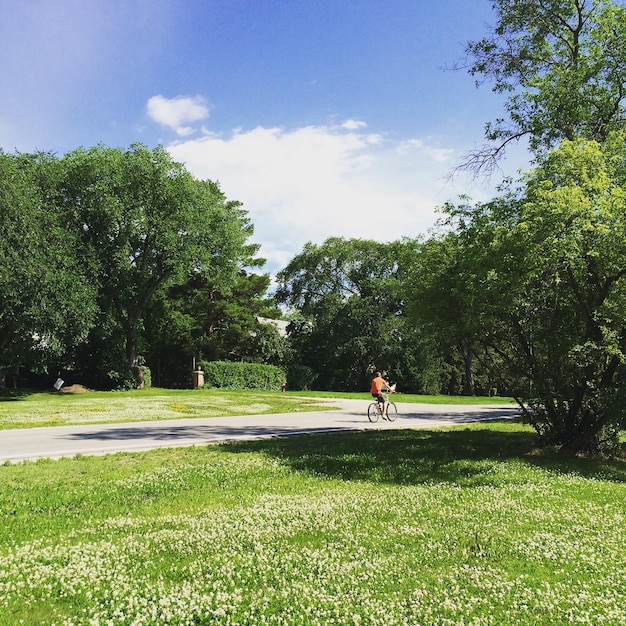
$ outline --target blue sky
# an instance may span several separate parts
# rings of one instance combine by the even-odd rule
[[[473,78],[461,71],[444,71],[462,57],[466,41],[481,38],[495,18],[487,0],[0,0],[0,146],[5,152],[43,150],[60,153],[101,143],[122,149],[137,141],[151,148],[161,143],[197,177],[217,180],[228,198],[244,202],[271,273],[284,266],[309,240],[320,244],[329,236],[372,238],[383,241],[426,234],[436,221],[435,207],[466,192],[476,200],[488,198],[499,179],[475,183],[460,176],[452,183],[445,179],[464,153],[483,143],[483,125],[502,113],[501,101],[486,85],[476,90]],[[526,163],[522,149],[509,155],[503,173],[512,174]]]

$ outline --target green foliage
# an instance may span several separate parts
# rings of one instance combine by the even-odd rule
[[[263,266],[264,260],[249,258],[230,285],[214,279],[195,274],[185,282],[160,292],[149,309],[146,318],[146,326],[150,339],[150,348],[147,357],[151,363],[167,364],[166,370],[158,373],[158,384],[179,387],[188,385],[190,355],[199,355],[206,360],[239,360],[279,365],[286,351],[285,340],[269,320],[278,314],[273,301],[265,296],[269,283],[269,276],[246,272],[247,267]],[[256,253],[256,247],[250,247],[250,254]]]
[[[239,389],[280,390],[284,376],[283,370],[276,366],[253,363],[222,361],[201,361],[200,365],[204,371],[205,386],[218,388]]]
[[[136,363],[146,309],[159,289],[182,282],[193,272],[206,276],[218,276],[224,285],[231,284],[243,256],[245,241],[252,229],[238,202],[227,201],[215,182],[196,180],[161,147],[151,151],[138,144],[125,151],[100,146],[86,150],[79,149],[66,155],[61,162],[64,173],[63,202],[94,263],[93,281],[99,286],[100,309],[110,316],[124,336],[127,363],[130,368]]]
[[[481,320],[477,306],[484,301],[485,293],[480,284],[476,284],[473,278],[478,270],[477,260],[472,254],[472,249],[460,241],[455,232],[448,232],[442,236],[433,236],[421,245],[417,258],[404,277],[404,290],[408,315],[428,339],[426,345],[430,352],[430,362],[438,363],[438,367],[431,367],[432,383],[431,389],[470,396],[480,393],[486,394],[495,384],[481,363],[480,349],[482,333]]]
[[[470,160],[469,165],[475,169],[492,168],[510,142],[526,137],[533,152],[540,153],[555,147],[564,139],[573,140],[579,137],[605,142],[611,132],[621,128],[626,118],[624,107],[626,76],[626,8],[623,4],[605,0],[495,0],[492,4],[496,14],[496,24],[489,37],[467,44],[468,71],[484,80],[493,79],[493,91],[509,95],[505,104],[508,116],[486,125],[485,138],[494,143],[493,147],[479,150]]]
[[[109,372],[109,379],[116,382],[115,390],[129,390],[141,388],[146,388],[151,386],[151,372],[150,368],[144,365],[138,365],[131,368],[122,366],[121,372]]]
[[[288,390],[310,390],[314,384],[316,376],[312,368],[292,361],[287,364],[286,385]]]
[[[623,162],[626,157],[626,136],[622,133],[611,135],[604,145],[591,141],[564,142],[560,148],[540,160],[540,165],[525,178],[523,187],[484,205],[447,207],[453,231],[444,240],[464,260],[455,284],[463,306],[455,326],[467,329],[484,349],[483,358],[505,387],[511,389],[528,410],[526,415],[546,440],[573,450],[591,451],[617,444],[617,432],[625,427],[626,283],[626,198]]]
[[[239,203],[227,200],[215,182],[195,180],[180,163],[176,163],[162,146],[150,151],[139,143],[124,151],[103,146],[75,150],[58,159],[48,154],[0,155],[0,387],[8,374],[31,372],[58,372],[95,388],[130,388],[137,382],[133,369],[145,355],[155,359],[155,373],[186,370],[193,354],[280,362],[284,348],[270,328],[261,328],[255,316],[274,317],[278,314],[271,302],[262,297],[270,282],[267,276],[247,275],[242,268],[262,265],[262,260],[252,258],[258,247],[246,243],[254,230]],[[228,310],[223,316],[213,306],[214,317],[229,320],[231,334],[209,351],[199,338],[206,299],[194,298],[192,307],[163,306],[172,288],[179,287],[180,301],[207,286],[220,291],[221,307]],[[254,331],[259,335],[256,342],[251,338]]]
[[[49,154],[23,155],[7,155],[0,153],[0,387],[6,372],[17,373],[22,366],[38,371],[56,367],[61,354],[84,340],[96,313],[95,293],[86,276],[88,266],[79,254],[80,247],[76,235],[67,232],[63,215],[55,201],[59,173],[57,160]]]
[[[331,238],[319,246],[309,243],[277,276],[279,287],[276,294],[277,302],[286,304],[296,312],[290,326],[290,344],[292,352],[286,363],[292,380],[297,380],[315,389],[347,390],[361,390],[369,387],[371,372],[378,369],[387,371],[389,376],[405,390],[420,388],[419,372],[422,361],[422,342],[417,329],[406,323],[402,290],[398,275],[410,262],[416,243],[411,241],[394,242],[388,244],[352,239]]]

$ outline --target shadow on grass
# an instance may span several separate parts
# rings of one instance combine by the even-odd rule
[[[9,401],[13,401],[22,400],[29,396],[39,392],[32,390],[17,388],[19,389],[0,389],[0,402]]]
[[[566,457],[550,450],[539,450],[535,433],[524,429],[492,429],[487,426],[483,428],[469,428],[449,430],[388,430],[301,436],[222,444],[223,449],[233,453],[258,452],[280,459],[295,470],[345,480],[397,484],[415,484],[443,482],[472,486],[507,481],[502,476],[498,478],[492,462],[516,460],[527,466],[562,473],[568,473],[618,482],[626,482],[626,462]]]

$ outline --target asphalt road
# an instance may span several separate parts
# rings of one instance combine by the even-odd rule
[[[367,417],[368,400],[332,400],[332,404],[342,408],[325,411],[240,416],[217,418],[204,418],[79,426],[63,426],[0,431],[0,462],[69,457],[79,454],[92,455],[170,447],[204,445],[228,441],[312,433],[372,429],[431,428],[513,417],[519,412],[515,405],[485,405],[467,406],[412,404],[398,403],[398,419],[392,423],[385,421],[370,423]]]

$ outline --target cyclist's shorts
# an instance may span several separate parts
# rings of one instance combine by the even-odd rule
[[[374,399],[375,397],[378,401],[379,402],[385,402],[385,399],[383,395],[381,394],[371,394]]]

